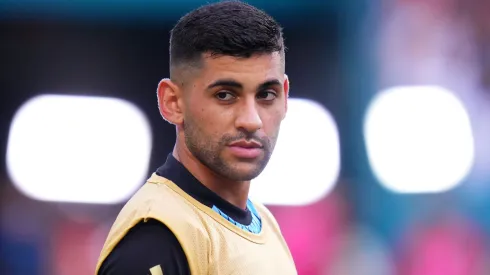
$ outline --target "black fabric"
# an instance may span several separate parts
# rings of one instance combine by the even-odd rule
[[[128,233],[116,246],[103,263],[97,275],[145,275],[150,274],[149,269],[160,264],[165,275],[190,275],[190,268],[182,248],[177,239],[167,226],[155,220],[151,219],[146,222],[141,222],[131,229]],[[216,206],[227,215],[236,221],[244,225],[249,225],[253,219],[250,211],[241,209],[224,200],[202,184],[178,161],[170,154],[169,154],[164,165],[157,169],[156,174],[172,181],[185,192],[201,203],[209,207]]]
[[[186,257],[182,248],[174,234],[165,225],[155,220],[151,219],[146,222],[141,222],[132,228],[105,260],[98,273],[100,275],[145,275],[150,274],[150,268],[160,265],[165,275],[190,275],[190,269]]]

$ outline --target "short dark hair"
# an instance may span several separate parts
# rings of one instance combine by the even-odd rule
[[[224,1],[203,6],[187,14],[180,19],[172,30],[170,38],[170,74],[175,69],[183,65],[199,65],[203,53],[219,56],[227,55],[236,57],[247,58],[255,54],[269,54],[275,52],[280,52],[284,64],[284,53],[285,49],[282,28],[270,15],[248,4],[238,1]]]

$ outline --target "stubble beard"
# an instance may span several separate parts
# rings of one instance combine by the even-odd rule
[[[185,143],[188,149],[196,159],[216,174],[226,179],[239,182],[244,181],[249,181],[257,177],[264,170],[270,159],[274,146],[276,142],[277,136],[272,140],[267,140],[261,139],[263,146],[264,153],[261,159],[247,162],[254,168],[244,171],[240,171],[239,168],[228,162],[222,157],[222,153],[230,142],[240,139],[246,138],[248,134],[242,133],[237,136],[225,135],[216,143],[208,136],[201,129],[192,119],[186,119],[184,127],[184,131]]]

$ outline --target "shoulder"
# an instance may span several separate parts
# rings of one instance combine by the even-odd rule
[[[143,185],[131,198],[124,206],[117,219],[120,220],[140,220],[155,219],[164,224],[172,230],[176,227],[175,229],[179,231],[196,230],[204,229],[202,225],[202,221],[199,217],[201,214],[194,204],[190,202],[188,197],[182,192],[175,191],[175,184],[164,178],[158,178],[160,181],[150,180]]]
[[[196,238],[207,239],[208,233],[205,225],[201,217],[203,214],[196,205],[192,203],[188,196],[182,192],[176,192],[174,184],[169,181],[161,183],[147,182],[144,196],[145,200],[143,218],[145,220],[150,218],[158,220],[165,225],[176,235],[179,240],[182,238]]]
[[[128,203],[125,207],[129,211],[124,216],[141,221],[145,222],[150,219],[154,219],[164,225],[173,234],[183,247],[186,254],[193,254],[192,246],[199,243],[202,248],[206,248],[209,243],[209,233],[205,224],[203,223],[202,214],[185,196],[175,191],[172,187],[170,181],[164,182],[147,182],[135,195]]]
[[[185,254],[179,242],[171,231],[163,224],[152,219],[145,222],[140,222],[129,231],[108,256],[103,263],[98,273],[100,275],[125,274],[147,274],[153,269],[159,268],[164,269],[171,274],[190,274],[189,265]]]
[[[129,254],[139,252],[144,255],[141,251],[142,247],[150,247],[155,250],[167,243],[175,244],[181,249],[188,260],[191,269],[201,271],[205,266],[196,266],[207,253],[209,246],[209,235],[198,211],[182,196],[175,192],[163,182],[162,183],[146,182],[133,196],[122,209],[115,221],[99,259],[104,260],[110,254],[116,253],[116,248],[126,243],[134,243],[134,245],[124,245],[125,249],[121,251]]]

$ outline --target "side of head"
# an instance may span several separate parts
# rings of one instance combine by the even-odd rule
[[[207,5],[193,11],[181,18],[171,32],[170,47],[170,79],[161,80],[158,88],[159,108],[163,117],[177,127],[177,146],[182,146],[204,165],[220,176],[235,181],[247,181],[257,177],[265,167],[271,155],[277,139],[281,122],[286,114],[289,83],[285,72],[285,50],[282,29],[273,18],[257,8],[241,2],[233,1]]]

